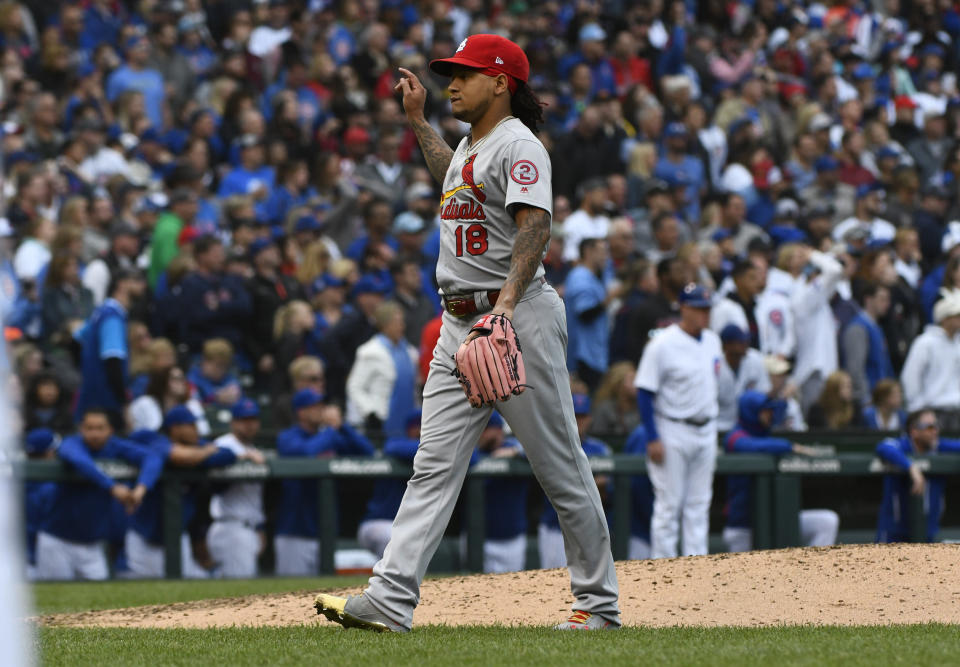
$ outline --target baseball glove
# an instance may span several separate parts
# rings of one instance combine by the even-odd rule
[[[452,374],[457,377],[471,405],[476,408],[499,401],[506,401],[513,395],[520,395],[527,386],[524,366],[519,339],[510,320],[502,315],[487,314],[470,329],[470,334],[479,333],[474,337],[469,337],[460,347],[454,357],[456,366]]]

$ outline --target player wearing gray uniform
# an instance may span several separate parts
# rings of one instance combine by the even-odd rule
[[[431,63],[433,70],[451,76],[449,91],[454,116],[471,124],[471,132],[453,152],[423,118],[424,88],[407,69],[396,88],[404,93],[404,106],[432,174],[444,184],[441,206],[441,244],[437,275],[446,310],[424,392],[421,440],[411,477],[393,527],[391,540],[364,593],[346,600],[321,594],[316,601],[317,611],[346,626],[406,632],[419,599],[419,586],[449,520],[469,464],[471,452],[494,407],[503,416],[522,445],[539,482],[557,510],[564,533],[576,613],[558,628],[596,629],[619,627],[618,591],[608,532],[599,495],[578,437],[565,361],[567,338],[564,306],[556,291],[544,282],[542,261],[549,238],[552,204],[550,156],[530,129],[542,118],[541,108],[525,84],[530,69],[524,52],[509,40],[493,35],[472,35],[462,42],[453,58]],[[456,377],[453,357],[479,318],[489,312],[510,318],[522,343],[528,390],[510,400],[476,409],[469,404]]]
[[[206,536],[207,545],[212,559],[216,565],[215,576],[230,578],[251,578],[257,576],[257,559],[263,547],[263,525],[265,521],[262,482],[232,482],[211,497],[209,509],[213,522]],[[263,455],[253,444],[260,427],[260,412],[257,403],[250,399],[243,399],[232,407],[231,431],[213,441],[216,446],[232,451],[239,459],[262,464],[265,460]]]

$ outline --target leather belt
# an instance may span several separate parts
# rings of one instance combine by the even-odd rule
[[[496,304],[502,290],[490,290],[458,295],[443,295],[442,300],[446,311],[455,317],[464,318],[477,313],[485,312],[492,309]],[[534,282],[543,285],[547,283],[546,279],[542,277]]]
[[[672,421],[700,428],[706,425],[713,420],[709,419],[676,418],[662,414],[658,415],[671,421]]]

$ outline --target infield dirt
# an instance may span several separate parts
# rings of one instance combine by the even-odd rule
[[[895,545],[857,545],[726,554],[653,561],[617,562],[624,625],[634,626],[692,626],[865,625],[938,622],[960,624],[960,545],[899,544]],[[496,575],[482,575],[434,579],[424,582],[414,625],[550,625],[568,616],[573,599],[566,570],[542,570]],[[294,593],[210,600],[39,617],[37,621],[46,626],[158,628],[203,628],[219,626],[279,626],[321,623],[312,607],[317,590]],[[324,592],[357,594],[360,588]]]

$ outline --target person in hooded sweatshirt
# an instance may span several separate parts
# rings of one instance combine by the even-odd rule
[[[747,390],[741,397],[739,403],[739,420],[724,442],[726,452],[730,454],[741,453],[764,453],[777,455],[794,454],[813,456],[818,452],[812,448],[769,435],[772,425],[781,421],[786,410],[786,402],[780,399],[772,398],[760,392]],[[752,550],[752,477],[747,475],[729,475],[727,479],[727,490],[726,525],[723,532],[723,538],[728,551],[736,552]],[[801,540],[804,546],[827,546],[835,543],[839,525],[839,518],[836,512],[826,509],[800,510],[799,519]]]

